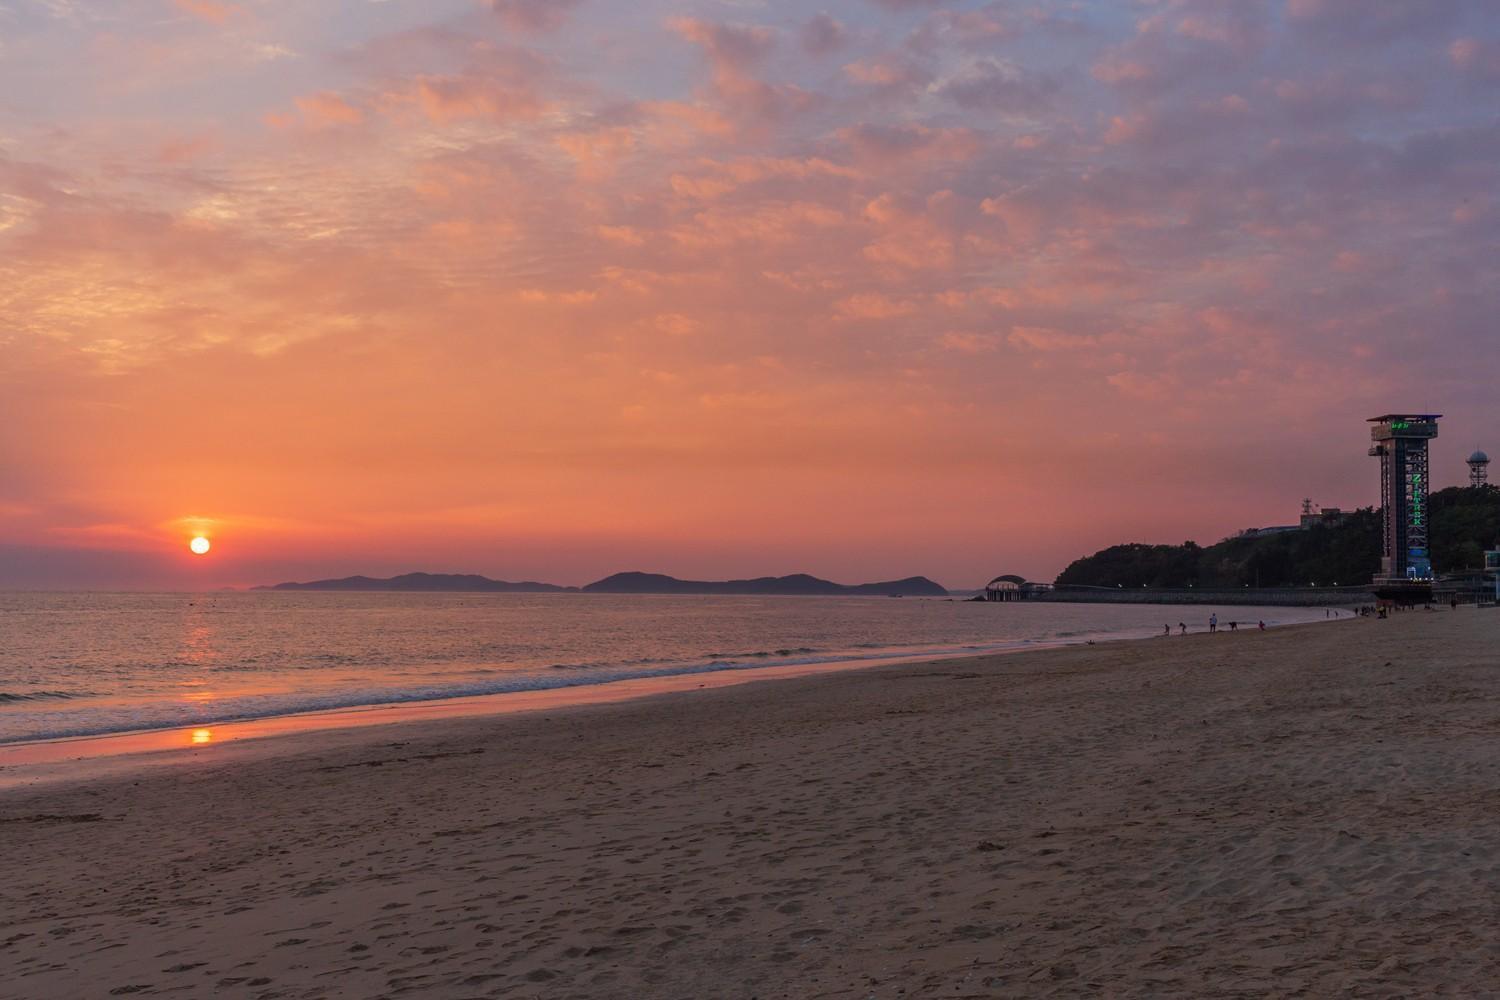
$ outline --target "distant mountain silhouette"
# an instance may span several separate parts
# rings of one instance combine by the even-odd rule
[[[576,592],[577,588],[534,582],[511,582],[494,580],[476,574],[433,574],[417,572],[384,579],[356,576],[302,583],[290,582],[252,588],[258,590],[383,591],[504,592]]]
[[[637,572],[618,573],[580,588],[533,582],[511,582],[494,580],[476,574],[431,574],[418,572],[383,579],[360,576],[305,582],[290,582],[252,588],[256,590],[298,591],[305,590],[357,592],[477,592],[548,593],[577,592],[606,594],[763,595],[802,596],[887,596],[948,597],[947,589],[921,575],[894,581],[845,586],[805,574],[716,582],[681,580],[666,575]]]
[[[586,593],[644,594],[700,594],[769,595],[804,596],[918,596],[947,597],[947,589],[924,577],[910,577],[903,580],[855,585],[842,585],[805,574],[716,582],[681,580],[669,576],[639,572],[627,572],[616,574],[581,588]]]

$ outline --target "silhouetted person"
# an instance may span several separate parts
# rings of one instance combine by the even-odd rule
[[[1170,624],[1164,624],[1164,636],[1170,636]]]
[[[1258,624],[1259,630],[1264,631],[1266,628],[1265,624],[1262,619]]]
[[[1215,633],[1217,630],[1217,622],[1218,622],[1216,613],[1211,615],[1209,621],[1209,629],[1210,633]]]
[[[1179,623],[1180,634],[1185,636],[1187,633],[1187,628],[1184,622]]]

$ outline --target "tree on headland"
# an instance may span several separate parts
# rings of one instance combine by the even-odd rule
[[[1483,564],[1483,552],[1500,544],[1500,490],[1491,485],[1476,487],[1454,487],[1431,494],[1429,506],[1432,523],[1431,552],[1434,565],[1441,572],[1452,572],[1480,568]]]
[[[1206,587],[1219,588],[1351,585],[1367,583],[1378,570],[1381,545],[1381,515],[1375,508],[1352,511],[1336,524],[1319,524],[1305,530],[1228,538],[1203,548],[1191,541],[1178,545],[1127,544],[1112,546],[1072,563],[1057,577],[1056,584],[1122,588],[1160,587],[1166,588]],[[1500,542],[1500,488],[1451,487],[1430,495],[1431,555],[1439,572],[1455,572],[1482,566],[1483,552]]]
[[[1196,543],[1188,541],[1179,546],[1130,543],[1109,547],[1085,559],[1078,560],[1065,569],[1056,582],[1061,585],[1072,584],[1128,588],[1153,587],[1182,587],[1197,584],[1202,551]]]

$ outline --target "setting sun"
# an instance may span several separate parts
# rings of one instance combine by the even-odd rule
[[[189,548],[194,554],[203,555],[207,553],[211,547],[211,543],[206,537],[198,536],[192,539],[189,544]]]

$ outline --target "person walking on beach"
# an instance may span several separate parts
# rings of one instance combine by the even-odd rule
[[[1265,624],[1262,619],[1258,624],[1259,630],[1264,631],[1266,628]]]
[[[1210,633],[1215,633],[1217,630],[1217,616],[1216,613],[1211,615],[1209,621],[1209,629]]]
[[[1170,629],[1170,624],[1164,624],[1164,636],[1170,636],[1171,632]]]
[[[1187,633],[1187,628],[1184,622],[1179,623],[1180,634],[1185,636]]]

